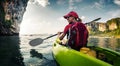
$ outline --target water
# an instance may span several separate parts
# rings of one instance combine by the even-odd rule
[[[120,39],[116,38],[104,37],[106,38],[100,37],[90,37],[88,41],[88,45],[92,46],[96,46],[108,48],[114,50],[118,52],[120,52]]]
[[[20,47],[22,48],[20,49],[23,55],[25,64],[27,66],[56,66],[56,64],[52,55],[52,45],[55,39],[55,37],[53,38],[48,39],[43,41],[43,43],[34,47],[32,45],[31,47],[29,43],[32,39],[33,40],[37,38],[44,38],[48,36],[49,35],[41,35],[37,36],[21,36],[20,38],[21,42],[20,40],[21,44]]]
[[[57,66],[52,55],[52,45],[56,37],[54,37],[44,41],[43,43],[34,47],[32,46],[30,46],[29,42],[34,39],[39,38],[44,38],[50,35],[32,35],[30,36],[1,36],[0,39],[0,66]],[[94,37],[90,37],[88,42],[89,44],[90,45],[104,47],[114,50],[118,52],[120,52],[120,39],[110,38],[102,38]]]

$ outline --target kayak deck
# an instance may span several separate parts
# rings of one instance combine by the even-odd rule
[[[115,52],[111,50],[106,49],[97,47],[89,47],[90,49],[95,50],[96,56],[97,57],[93,57],[88,55],[81,52],[79,52],[75,50],[69,48],[61,45],[57,43],[54,43],[53,46],[53,53],[54,57],[57,62],[57,64],[58,62],[60,66],[120,66],[119,61],[120,63],[120,54]],[[98,55],[101,55],[99,54],[104,55],[100,58],[100,56]],[[113,62],[113,59],[117,59],[115,60]],[[97,59],[98,57],[99,59]]]

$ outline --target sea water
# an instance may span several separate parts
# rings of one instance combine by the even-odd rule
[[[44,34],[42,35],[29,35],[13,36],[0,36],[0,66],[57,66],[57,65],[53,57],[52,52],[52,45],[56,37],[53,37],[43,41],[43,43],[41,43],[36,46],[32,46],[28,43],[31,43],[29,42],[37,38],[42,38],[42,39],[47,37],[51,35]],[[104,37],[89,37],[88,41],[88,45],[97,46],[108,48],[114,50],[118,52],[120,52],[120,39],[106,37],[102,38]],[[39,43],[39,40],[38,41]]]

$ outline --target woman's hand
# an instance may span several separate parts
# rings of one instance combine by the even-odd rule
[[[56,34],[60,35],[62,35],[60,34],[64,32],[59,32]]]

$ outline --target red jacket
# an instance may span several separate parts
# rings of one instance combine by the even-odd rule
[[[68,38],[68,45],[72,48],[78,50],[82,47],[87,45],[88,34],[88,30],[87,30],[85,25],[84,24],[80,22],[75,22],[77,23],[73,23],[66,26],[64,30],[64,33],[67,34]]]

